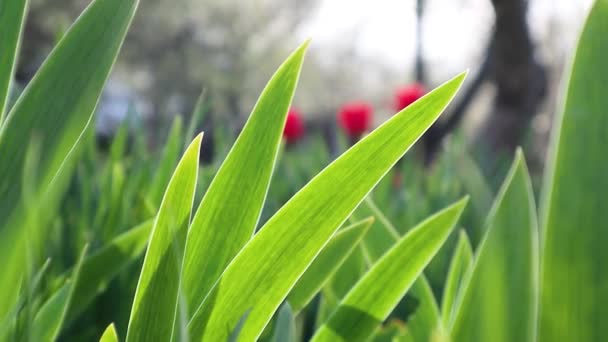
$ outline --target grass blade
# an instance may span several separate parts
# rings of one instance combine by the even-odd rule
[[[2,127],[6,113],[6,106],[10,90],[17,58],[20,39],[23,28],[27,5],[27,0],[13,0],[11,1],[2,1],[0,4],[0,52],[0,82],[0,127]]]
[[[608,82],[608,69],[605,64],[608,59],[608,0],[596,0],[580,37],[567,86],[563,111],[556,116],[542,199],[543,266],[540,313],[539,341],[599,341],[608,339],[608,329],[604,317],[608,317],[608,270],[605,263],[608,258],[606,243],[608,239],[608,212],[606,204],[608,189],[608,162],[605,149],[608,144],[608,124],[606,86]]]
[[[183,279],[184,291],[190,315],[199,306],[227,265],[244,245],[250,240],[259,219],[276,159],[286,117],[296,87],[308,42],[306,42],[289,57],[270,80],[256,104],[248,121],[206,192],[195,215],[187,240]]]
[[[239,253],[226,269],[191,321],[191,335],[194,339],[223,340],[245,312],[251,309],[251,314],[244,326],[241,335],[241,340],[253,340],[257,338],[298,279],[335,232],[378,182],[439,116],[450,101],[464,80],[465,74],[461,74],[424,97],[392,118],[342,155],[313,179],[273,216],[247,245]]]
[[[79,281],[79,277],[82,264],[85,257],[87,248],[85,247],[73,272],[72,280],[63,286],[45,302],[36,315],[34,321],[32,328],[32,341],[48,342],[55,341],[58,337],[68,311],[73,302],[73,293]]]
[[[123,270],[123,268],[141,256],[147,244],[153,224],[153,220],[149,220],[133,228],[117,237],[108,244],[92,255],[85,259],[80,274],[79,281],[74,290],[73,299],[73,305],[71,306],[66,320],[69,322],[77,317],[91,302],[100,292],[102,292],[110,281]]]
[[[531,184],[522,154],[519,150],[512,167],[500,191],[488,220],[486,234],[480,245],[469,279],[465,280],[462,296],[458,301],[451,335],[454,341],[465,341],[469,342],[482,341],[534,341],[537,315],[538,261],[538,236],[535,207]]]
[[[106,329],[100,339],[100,342],[119,342],[118,335],[115,328],[114,324],[110,324]]]
[[[240,318],[237,324],[233,330],[228,338],[227,342],[234,342],[238,341],[239,336],[243,326],[248,317],[249,313],[249,311],[248,311]]]
[[[418,306],[415,311],[408,319],[407,323],[408,329],[408,333],[414,341],[418,342],[433,341],[435,336],[443,333],[443,326],[438,305],[429,283],[423,273],[414,283],[409,291],[408,296],[414,299],[418,302]]]
[[[28,141],[24,140],[34,136],[39,140],[41,148],[37,179],[28,179],[37,194],[43,195],[49,187],[90,120],[103,86],[109,74],[134,13],[137,0],[96,0],[87,8],[46,60],[14,106],[0,130],[0,216],[0,258],[9,265],[0,278],[0,320],[7,313],[17,295],[21,274],[24,269],[22,239],[19,228],[23,213],[22,203],[18,197],[23,193],[23,169]]]
[[[332,238],[315,259],[290,292],[287,299],[293,310],[296,313],[306,306],[344,262],[359,243],[373,222],[373,218],[369,218],[340,231]]]
[[[425,275],[422,273],[414,283],[409,291],[405,300],[412,300],[416,302],[417,306],[414,313],[409,317],[407,322],[408,328],[408,336],[415,341],[431,341],[433,334],[444,331],[441,323],[438,305],[429,283]],[[363,243],[368,250],[372,250],[371,245],[375,245],[374,249],[377,253],[370,253],[371,261],[375,263],[380,258],[373,255],[379,253],[381,257],[402,238],[395,227],[375,204],[368,195],[365,202],[367,209],[371,210],[379,219],[379,224],[374,236],[367,235]],[[390,241],[381,244],[374,240],[378,239]]]
[[[473,253],[471,245],[465,231],[461,230],[459,234],[459,240],[452,258],[443,292],[442,298],[441,315],[444,328],[445,327],[451,326],[455,306],[455,302],[462,287],[464,277],[469,270],[473,262]]]
[[[183,122],[181,116],[176,116],[174,119],[165,144],[163,150],[161,159],[148,194],[148,199],[154,208],[158,208],[161,202],[168,183],[171,177],[173,171],[178,162],[182,146],[182,130]]]
[[[171,341],[177,310],[179,287],[183,250],[192,207],[198,174],[199,159],[198,159],[202,137],[202,134],[196,137],[184,154],[175,171],[169,183],[153,226],[149,243],[132,307],[127,336],[127,341],[149,341],[154,340]]]
[[[296,330],[293,311],[289,303],[285,302],[281,307],[279,311],[275,326],[275,330],[273,338],[273,342],[296,342]]]
[[[421,274],[423,270],[445,241],[466,205],[466,198],[429,218],[410,231],[376,263],[345,297],[329,320],[316,333],[311,341],[365,341],[370,337],[381,322],[385,320],[400,300]]]
[[[199,125],[204,121],[208,112],[208,107],[206,104],[207,97],[206,96],[206,89],[203,89],[201,93],[198,98],[192,113],[185,133],[185,140],[186,144],[194,138],[197,127]]]

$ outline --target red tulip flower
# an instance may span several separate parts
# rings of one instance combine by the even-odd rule
[[[283,134],[284,139],[290,144],[294,143],[299,140],[303,136],[305,131],[304,122],[302,118],[301,113],[296,109],[291,108],[288,113],[284,129]]]
[[[402,88],[398,90],[396,94],[395,109],[399,111],[407,107],[413,103],[426,94],[426,90],[422,84],[418,83],[414,83],[410,85]]]
[[[373,111],[372,106],[365,102],[350,102],[341,107],[338,113],[338,123],[344,130],[351,139],[358,139],[363,134],[370,129],[373,117],[372,118]]]

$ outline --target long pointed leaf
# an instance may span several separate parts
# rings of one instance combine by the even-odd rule
[[[27,0],[14,0],[6,1],[0,2],[0,51],[3,51],[0,54],[0,126],[1,128],[5,117],[5,110],[10,90],[17,58],[20,39],[27,7]]]
[[[470,268],[473,262],[473,253],[471,245],[465,231],[463,229],[459,234],[459,240],[452,258],[444,287],[442,298],[441,313],[444,328],[450,326],[453,318],[455,303],[458,294],[462,288],[463,280]]]
[[[408,329],[408,335],[413,341],[422,342],[431,341],[431,337],[438,332],[443,332],[438,305],[429,283],[425,275],[421,274],[411,287],[407,295],[406,300],[414,300],[417,304],[415,312],[411,314],[407,321]],[[369,196],[366,200],[367,209],[371,210],[380,220],[374,235],[368,234],[364,240],[364,244],[369,250],[373,249],[381,256],[383,255],[401,239],[401,237],[396,228],[375,204]],[[371,261],[375,263],[379,258],[370,253]],[[380,238],[389,242],[379,243],[373,240]],[[370,245],[375,245],[372,249]]]
[[[296,330],[293,311],[290,305],[286,301],[281,307],[278,314],[275,326],[275,330],[273,338],[273,342],[296,342]]]
[[[117,237],[108,244],[92,255],[84,260],[79,280],[73,294],[74,300],[67,317],[68,322],[76,318],[107,285],[116,275],[122,271],[125,266],[141,256],[147,244],[153,224],[153,220],[149,220],[133,228]]]
[[[328,243],[326,247],[322,250],[295,285],[289,294],[287,299],[293,310],[296,313],[306,306],[319,291],[325,283],[345,261],[361,240],[373,222],[373,218],[368,218],[338,232]]]
[[[466,198],[429,218],[410,231],[376,263],[345,297],[329,320],[317,332],[312,340],[316,342],[325,341],[366,341],[386,318],[413,284],[445,241],[466,205]]]
[[[162,156],[160,160],[148,194],[150,203],[155,209],[159,207],[160,204],[173,171],[179,160],[182,144],[182,138],[183,122],[181,116],[176,116],[173,121],[163,149]]]
[[[23,211],[19,197],[22,193],[24,158],[30,136],[36,136],[41,145],[38,178],[28,180],[41,196],[50,185],[90,120],[103,86],[114,62],[136,8],[137,0],[95,0],[84,12],[50,55],[14,106],[0,130],[0,216],[0,257],[8,266],[0,279],[0,318],[4,317],[17,293],[20,284],[19,279],[23,269],[23,249],[19,228]]]
[[[291,55],[278,70],[266,86],[252,112],[250,117],[238,138],[209,187],[195,215],[187,240],[183,279],[184,291],[187,301],[189,313],[193,313],[203,300],[224,269],[243,246],[250,240],[259,219],[276,159],[286,117],[296,87],[308,42],[306,42]]]
[[[85,257],[87,248],[85,247],[74,270],[70,283],[63,286],[52,296],[44,304],[36,315],[32,329],[32,341],[51,342],[56,340],[59,334],[73,300],[74,287],[78,286],[80,272],[83,261]]]
[[[275,311],[298,279],[335,232],[378,182],[428,128],[437,118],[450,101],[464,80],[465,74],[461,74],[430,93],[392,118],[346,152],[326,168],[302,189],[269,220],[255,237],[247,244],[229,265],[190,323],[191,336],[196,340],[224,340],[246,310],[251,310],[251,314],[243,328],[240,340],[252,340],[258,337]]]
[[[199,152],[202,138],[202,134],[196,137],[184,154],[175,171],[169,183],[153,226],[150,240],[144,261],[132,308],[127,335],[127,341],[171,341],[177,308],[183,250],[192,207],[198,174],[199,158]]]
[[[203,89],[196,102],[189,121],[187,128],[185,132],[185,138],[186,144],[194,138],[197,127],[200,124],[204,121],[208,113],[208,109],[206,104],[207,98],[206,93],[206,89]]]
[[[101,337],[99,342],[119,342],[118,335],[115,328],[114,324],[110,324],[106,329]]]
[[[608,259],[608,207],[606,203],[608,191],[608,160],[606,153],[608,142],[608,98],[607,94],[608,72],[606,65],[608,56],[608,0],[596,0],[579,41],[567,88],[564,109],[556,118],[542,198],[544,211],[542,229],[544,240],[539,336],[539,341],[608,341],[608,326],[604,320],[608,315],[608,269],[605,264]]]
[[[423,273],[414,283],[408,293],[409,296],[417,301],[418,305],[415,312],[409,317],[407,323],[408,329],[408,333],[415,342],[435,341],[435,337],[444,333],[444,327],[442,323],[438,305],[429,283]]]
[[[522,154],[519,150],[512,167],[497,198],[489,218],[486,235],[480,245],[470,277],[464,284],[462,299],[458,299],[451,335],[454,342],[497,341],[534,341],[537,315],[538,261],[538,236],[535,205],[530,181]]]

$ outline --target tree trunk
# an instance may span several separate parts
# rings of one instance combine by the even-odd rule
[[[534,55],[534,50],[527,24],[527,0],[492,0],[496,15],[496,24],[492,44],[493,54],[492,73],[496,87],[496,95],[492,112],[480,133],[478,139],[479,145],[493,153],[512,153],[521,142],[544,97],[547,82],[545,68],[537,62]]]

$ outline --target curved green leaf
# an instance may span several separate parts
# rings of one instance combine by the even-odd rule
[[[335,232],[378,182],[440,115],[462,83],[465,76],[464,72],[443,85],[393,117],[342,155],[315,177],[277,212],[239,253],[226,269],[189,324],[193,340],[203,339],[212,341],[225,340],[228,333],[248,309],[252,312],[243,328],[240,340],[253,340],[257,338],[292,287]]]
[[[438,305],[429,283],[423,273],[414,283],[408,293],[408,296],[415,299],[418,303],[416,310],[408,319],[407,323],[408,329],[408,333],[415,342],[435,341],[434,338],[438,334],[443,334],[444,330]]]
[[[149,220],[118,236],[108,244],[92,255],[84,260],[78,282],[74,290],[73,299],[73,303],[68,313],[67,320],[68,322],[76,318],[107,285],[112,279],[122,271],[124,267],[131,263],[136,259],[140,257],[147,244],[153,224],[153,220]]]
[[[78,285],[81,268],[87,250],[86,245],[73,272],[71,281],[60,288],[44,303],[34,318],[31,334],[31,340],[43,342],[51,342],[56,340],[59,334],[66,317],[69,309],[73,302],[73,296],[74,290]]]
[[[273,342],[296,342],[296,330],[293,311],[289,303],[285,302],[281,307],[278,314],[275,326],[275,330],[273,338]]]
[[[7,102],[13,77],[13,73],[16,63],[18,52],[27,6],[27,0],[13,0],[9,1],[4,1],[0,2],[0,52],[0,82],[0,126],[1,128],[5,117],[5,109]]]
[[[148,194],[148,199],[154,208],[158,208],[161,202],[168,183],[172,175],[172,172],[177,164],[179,159],[182,146],[182,138],[183,122],[181,116],[176,116],[173,121],[163,149],[162,156],[160,160]]]
[[[294,286],[287,298],[294,312],[298,312],[308,304],[324,285],[327,280],[331,277],[344,262],[352,252],[361,240],[373,222],[373,218],[369,218],[343,229],[336,234],[328,243],[319,254]]]
[[[189,141],[193,139],[196,133],[195,132],[198,126],[205,121],[206,116],[209,111],[206,103],[207,99],[206,93],[206,89],[203,89],[196,102],[189,121],[185,134],[186,148]]]
[[[150,240],[144,261],[132,308],[127,335],[127,341],[171,341],[177,309],[183,251],[192,207],[198,174],[199,156],[202,134],[199,134],[194,140],[184,154],[170,180],[152,229]]]
[[[486,234],[479,247],[469,279],[463,279],[462,298],[457,300],[451,335],[454,342],[497,341],[534,341],[536,328],[538,287],[538,236],[535,205],[531,184],[521,151],[518,151],[512,167],[501,189],[488,219]]]
[[[0,215],[0,257],[8,266],[0,279],[0,318],[4,317],[17,296],[23,265],[23,250],[20,226],[23,213],[22,202],[19,198],[23,192],[23,168],[29,139],[35,136],[40,142],[40,160],[38,164],[37,178],[25,180],[42,196],[49,187],[90,120],[101,92],[135,11],[137,0],[96,0],[91,3],[49,56],[13,107],[5,122],[0,129]]]
[[[453,256],[450,265],[443,291],[442,299],[441,314],[443,325],[445,327],[451,326],[451,324],[455,307],[455,302],[462,287],[463,281],[473,262],[473,251],[467,235],[465,231],[461,230],[459,233],[459,239]]]
[[[349,292],[329,319],[316,333],[311,341],[366,341],[374,332],[381,322],[383,322],[420,275],[423,270],[446,240],[466,205],[466,198],[432,216],[407,233],[404,237],[381,258],[376,262],[368,272]]]
[[[115,328],[114,324],[110,324],[106,329],[101,337],[99,342],[119,342],[118,335]]]
[[[245,244],[250,240],[259,219],[274,167],[288,110],[295,91],[308,41],[300,47],[280,66],[263,91],[246,124],[209,187],[195,215],[187,240],[183,279],[184,292],[189,313],[194,313],[228,264]]]
[[[414,283],[409,291],[405,300],[411,300],[416,301],[417,305],[414,313],[409,316],[407,322],[408,327],[407,332],[407,336],[414,341],[418,341],[422,342],[431,341],[432,336],[438,332],[443,332],[443,328],[441,323],[438,305],[429,283],[425,275],[422,273]],[[368,234],[363,242],[369,251],[371,245],[375,244],[374,248],[377,254],[383,255],[402,238],[395,227],[375,204],[369,196],[366,199],[367,208],[373,212],[379,219],[380,224],[375,235]],[[373,240],[383,236],[381,239],[390,241],[387,248],[387,242],[381,244]],[[371,255],[372,261],[376,263],[379,258]]]
[[[605,264],[608,259],[608,213],[606,201],[608,190],[608,159],[605,154],[608,143],[608,97],[606,92],[608,81],[608,38],[608,0],[597,0],[590,13],[579,41],[568,83],[563,111],[556,117],[543,192],[542,231],[544,235],[543,266],[540,313],[539,341],[600,341],[608,339],[608,326],[604,320],[608,315],[608,269]]]

